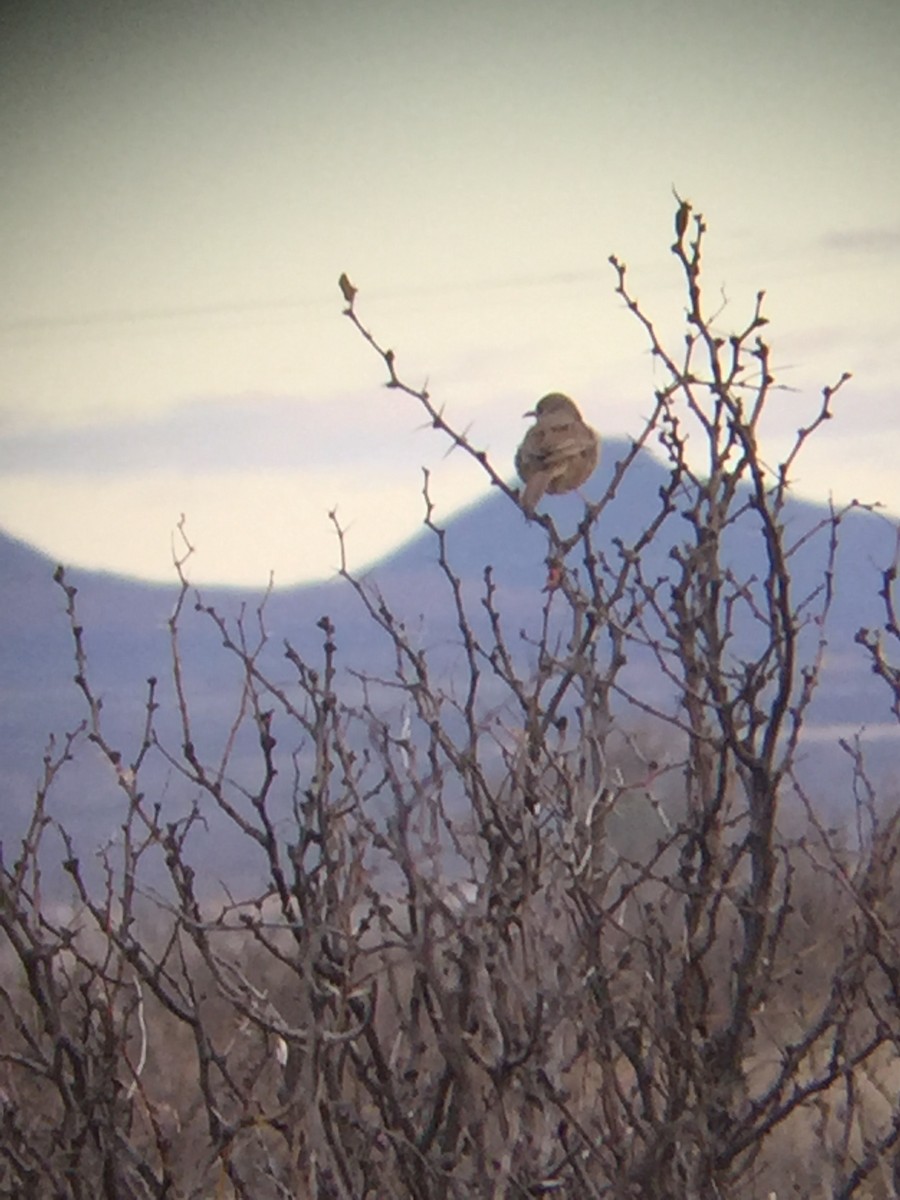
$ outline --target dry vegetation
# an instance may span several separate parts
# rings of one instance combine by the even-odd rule
[[[345,573],[377,635],[393,650],[393,674],[361,679],[339,661],[340,633],[323,617],[321,656],[313,663],[286,645],[289,684],[265,673],[265,620],[232,622],[197,599],[245,677],[235,720],[214,757],[196,744],[181,647],[187,583],[171,620],[172,669],[181,736],[174,745],[157,735],[157,685],[151,681],[138,753],[128,756],[108,739],[77,615],[75,590],[62,574],[86,725],[49,750],[28,836],[2,866],[0,1188],[15,1197],[447,1198],[512,1198],[890,1197],[898,1190],[900,953],[895,885],[899,825],[869,788],[863,759],[853,761],[856,834],[825,829],[794,771],[798,741],[819,674],[840,512],[790,541],[782,520],[793,459],[830,413],[831,387],[786,462],[770,473],[756,447],[759,421],[774,392],[760,296],[742,329],[719,335],[700,297],[703,221],[679,202],[673,251],[686,281],[686,341],[673,358],[630,293],[625,267],[612,260],[618,293],[645,330],[665,378],[645,427],[606,491],[567,536],[541,515],[549,574],[529,631],[510,630],[491,571],[474,602],[455,573],[425,491],[439,574],[458,622],[461,671],[451,682],[381,598]],[[121,790],[122,836],[107,852],[105,884],[93,885],[52,802],[54,781],[76,753],[103,757]],[[654,438],[668,455],[669,480],[640,539],[603,553],[594,534],[639,450]],[[203,813],[225,813],[266,869],[258,892],[211,902]],[[357,316],[355,288],[342,278],[348,318],[382,358],[390,386],[410,396],[514,503],[517,498],[493,466],[398,369]],[[62,912],[41,899],[49,831],[62,839],[75,908]],[[196,802],[188,816],[172,820],[144,779],[160,759],[185,782]],[[791,559],[811,537],[823,543],[822,586],[796,596]],[[765,571],[742,578],[726,553],[735,526],[765,546]],[[858,639],[897,705],[900,685],[889,642],[862,630]],[[640,692],[628,665],[651,659],[668,689]],[[251,733],[256,773],[232,775],[234,747]],[[663,539],[670,556],[665,578],[647,572],[647,548]],[[887,631],[896,648],[893,571],[884,578]],[[687,435],[706,448],[702,474],[686,455]],[[787,798],[804,819],[787,830],[778,816]],[[145,884],[151,865],[164,864],[166,888]],[[290,836],[276,812],[288,801]]]

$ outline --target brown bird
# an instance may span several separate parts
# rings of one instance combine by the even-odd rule
[[[525,486],[520,498],[523,509],[531,514],[545,493],[558,494],[573,491],[586,482],[598,464],[600,447],[599,434],[584,422],[576,405],[570,398],[560,393],[551,393],[541,398],[533,411],[525,414],[536,418],[534,425],[527,432],[516,454],[515,461],[516,469]]]

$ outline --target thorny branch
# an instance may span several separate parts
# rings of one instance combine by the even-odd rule
[[[14,861],[0,860],[0,918],[7,968],[0,979],[0,1190],[20,1196],[412,1198],[426,1200],[543,1196],[668,1200],[828,1191],[835,1196],[894,1194],[899,1126],[887,1091],[900,1040],[900,976],[895,883],[899,819],[881,812],[859,747],[846,743],[858,823],[853,844],[827,826],[801,775],[798,750],[823,668],[843,508],[788,539],[785,519],[790,473],[807,442],[831,416],[839,379],[774,472],[761,457],[760,417],[777,400],[761,293],[734,333],[719,330],[728,305],[708,313],[703,288],[704,219],[676,196],[674,258],[685,285],[685,342],[676,354],[662,344],[619,259],[612,259],[617,295],[642,328],[665,375],[640,434],[568,532],[538,516],[552,581],[521,630],[510,627],[503,574],[488,563],[476,585],[458,570],[424,478],[423,497],[446,636],[430,641],[408,612],[350,572],[336,515],[342,581],[357,596],[380,670],[344,661],[345,634],[329,614],[308,619],[315,642],[276,644],[268,631],[270,594],[232,618],[190,590],[184,568],[193,551],[182,523],[173,553],[179,586],[169,623],[169,670],[148,680],[143,724],[124,753],[94,680],[75,587],[59,572],[85,718],[77,730],[49,744],[30,819]],[[62,778],[89,751],[118,795],[117,829],[93,865],[53,798]],[[405,383],[394,359],[357,316],[357,288],[341,276],[347,319],[385,364],[388,387],[403,393],[515,503],[518,495],[427,392]],[[202,718],[203,687],[188,650],[198,627],[212,631],[233,673],[229,707],[214,737]],[[623,486],[651,443],[661,445],[669,472],[638,531],[624,533]],[[218,885],[209,847],[224,828],[239,840],[247,873]],[[900,679],[880,634],[858,634],[900,716]],[[47,902],[47,873],[60,856],[75,906],[66,914]],[[797,555],[819,549],[819,581],[798,595]],[[894,641],[896,561],[884,574],[885,635]],[[798,798],[807,821],[789,834],[780,817],[786,795]],[[730,552],[738,536],[756,547],[751,567]]]

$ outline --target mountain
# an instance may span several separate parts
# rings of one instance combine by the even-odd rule
[[[21,835],[32,806],[48,736],[74,729],[87,714],[73,678],[76,669],[62,591],[51,579],[57,564],[21,543],[0,534],[0,573],[3,601],[0,613],[0,743],[4,766],[3,841],[11,847]],[[842,520],[823,684],[810,715],[810,762],[825,785],[835,759],[838,734],[869,725],[872,759],[883,773],[891,770],[897,729],[889,714],[889,696],[853,639],[859,626],[882,626],[881,573],[893,560],[897,529],[890,520],[859,509]],[[172,706],[170,620],[178,594],[178,585],[151,585],[102,573],[72,569],[66,580],[79,588],[76,600],[94,689],[103,696],[105,729],[128,762],[140,746],[149,675],[159,678],[160,729],[176,748],[182,739]],[[501,494],[492,494],[452,519],[446,527],[447,555],[461,582],[476,627],[487,628],[482,604],[485,566],[492,566],[499,606],[513,642],[520,628],[535,628],[544,600],[546,536]],[[358,596],[344,579],[276,591],[266,600],[264,620],[269,640],[263,658],[270,676],[289,685],[293,670],[283,659],[284,638],[311,662],[319,660],[324,636],[317,623],[325,614],[334,622],[340,667],[391,675],[387,641],[375,631]],[[415,642],[430,647],[449,678],[460,656],[460,639],[448,584],[437,567],[435,534],[425,530],[365,575],[407,625]],[[192,591],[181,617],[181,656],[193,713],[192,739],[200,746],[218,746],[230,725],[239,699],[239,676],[212,621],[195,609]],[[121,796],[94,747],[85,745],[54,786],[54,794],[86,846],[114,837],[121,820]],[[612,556],[614,537],[629,545],[647,526],[668,473],[648,453],[639,455],[598,525],[597,547]],[[801,598],[820,582],[828,541],[820,536],[803,545],[792,561],[794,595]],[[737,572],[761,572],[765,566],[765,547],[751,522],[732,530],[727,551]],[[203,588],[202,601],[233,621],[243,610],[248,631],[255,630],[261,597],[223,588]],[[677,512],[667,520],[666,534],[645,556],[646,577],[664,577],[674,569],[668,551],[686,532]],[[799,541],[829,515],[824,507],[792,499],[785,514],[788,537]],[[625,443],[609,443],[590,491],[599,497],[609,486],[615,463],[626,451]],[[547,505],[561,531],[573,527],[583,509],[579,497],[559,497]],[[160,794],[176,803],[184,799],[182,782],[171,768],[159,775]]]

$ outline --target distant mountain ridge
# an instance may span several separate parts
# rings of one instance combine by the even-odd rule
[[[74,661],[61,590],[51,580],[56,563],[22,543],[0,534],[0,700],[0,751],[3,757],[5,795],[0,838],[17,837],[30,808],[48,734],[75,728],[85,708],[73,683]],[[106,700],[105,715],[125,754],[139,741],[148,677],[170,678],[169,620],[178,592],[177,584],[155,585],[72,568],[66,578],[79,588],[77,600],[94,685]],[[824,684],[810,717],[814,727],[877,725],[890,735],[889,697],[853,638],[859,626],[877,627],[885,621],[877,589],[895,550],[896,525],[878,515],[855,509],[842,521]],[[492,494],[446,523],[447,554],[462,583],[476,623],[484,621],[480,600],[486,566],[492,567],[499,604],[511,632],[529,626],[539,615],[546,575],[544,534],[501,494]],[[340,665],[371,671],[384,649],[351,586],[339,578],[329,582],[276,589],[265,604],[265,623],[270,635],[267,662],[275,677],[290,678],[281,643],[287,637],[302,655],[319,656],[323,635],[316,622],[326,613],[335,624]],[[408,624],[417,643],[443,648],[450,663],[459,637],[449,591],[436,566],[436,542],[427,529],[364,574]],[[197,737],[215,739],[216,726],[227,719],[235,685],[234,671],[210,622],[188,605],[183,620],[183,653],[196,707]],[[646,526],[667,471],[648,454],[642,452],[598,523],[597,544],[610,553],[614,536],[630,544]],[[78,770],[71,795],[78,795],[79,821],[88,838],[103,836],[115,821],[115,799],[90,789],[77,793]],[[264,594],[204,586],[203,602],[232,617],[244,606],[250,619]],[[824,561],[824,542],[805,548],[795,561],[795,591],[799,597],[811,589]],[[787,509],[788,534],[796,537],[829,515],[826,507],[792,500]],[[577,495],[545,501],[559,528],[573,527],[583,509]],[[589,493],[603,495],[626,443],[609,443]],[[736,538],[731,548],[737,568],[747,572],[758,568],[759,540]],[[647,568],[660,574],[672,568],[663,545]]]

